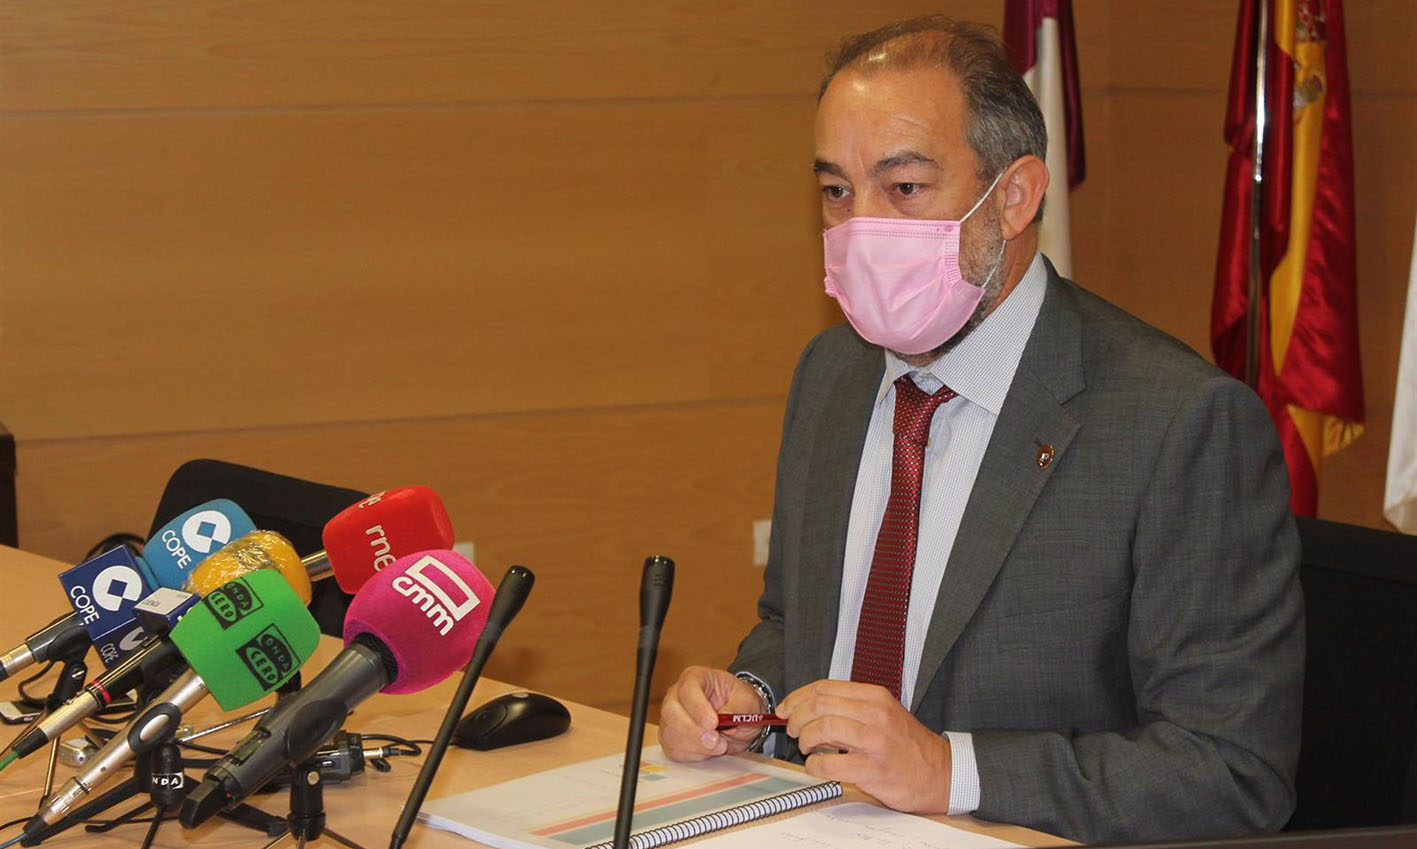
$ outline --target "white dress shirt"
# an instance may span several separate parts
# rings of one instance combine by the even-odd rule
[[[901,702],[909,708],[916,686],[923,646],[944,573],[976,475],[1043,300],[1047,276],[1040,254],[1036,255],[1018,285],[991,314],[958,345],[928,365],[917,369],[886,351],[885,368],[861,456],[848,525],[836,635],[830,670],[831,679],[850,680],[860,610],[870,571],[877,535],[889,496],[893,451],[894,381],[906,373],[927,394],[948,386],[959,396],[941,405],[932,421],[924,461],[917,549],[906,623]],[[949,732],[953,760],[950,814],[973,812],[979,805],[979,782],[970,733]]]

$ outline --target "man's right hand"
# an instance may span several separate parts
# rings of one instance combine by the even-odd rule
[[[716,730],[718,713],[755,713],[765,711],[762,699],[753,687],[726,670],[691,665],[685,669],[677,681],[668,688],[661,706],[658,739],[664,753],[675,761],[699,761],[715,756],[743,752],[761,732],[760,726],[742,726],[720,732]]]

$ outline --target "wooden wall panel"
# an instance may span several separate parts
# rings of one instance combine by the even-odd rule
[[[1129,90],[1208,91],[1224,94],[1228,87],[1238,8],[1237,0],[1186,0],[1182,2],[1138,2],[1134,0],[1075,0],[1074,9],[1083,87],[1118,92]],[[1352,0],[1344,4],[1351,81],[1353,93],[1413,93],[1417,83],[1412,74],[1399,71],[1409,64],[1410,45],[1417,41],[1417,18],[1413,17],[1411,0]],[[1223,111],[1212,119],[1218,136]]]
[[[1072,219],[1077,221],[1074,252],[1078,282],[1201,352],[1209,353],[1209,314],[1226,152],[1208,118],[1213,114],[1217,97],[1201,93],[1149,91],[1087,98],[1094,129],[1089,136],[1089,176],[1077,196]]]
[[[820,288],[820,243],[810,216],[810,98],[787,102],[527,107],[389,112],[210,114],[17,120],[0,129],[0,161],[13,163],[0,204],[6,256],[5,345],[39,355],[0,358],[0,384],[9,387],[6,424],[23,439],[410,418],[780,395],[797,352],[833,309]],[[101,413],[93,413],[94,398],[111,386]]]
[[[1392,397],[1390,393],[1378,398],[1369,397],[1366,429],[1364,435],[1342,451],[1325,459],[1322,465],[1319,491],[1318,514],[1320,518],[1392,531],[1392,526],[1386,523],[1382,515],[1386,463],[1392,425]]]
[[[799,96],[816,88],[826,47],[844,35],[940,8],[922,0],[786,2],[721,2],[708,5],[670,0],[591,4],[572,0],[398,0],[146,0],[0,2],[0,47],[8,54],[0,78],[0,110],[56,110],[424,104],[478,102]],[[963,18],[998,20],[998,0],[957,0],[949,12]]]
[[[1094,2],[1086,12],[1075,3],[1081,68],[1084,85],[1120,92],[1130,90],[1163,90],[1176,91],[1223,90],[1227,84],[1237,8],[1234,0],[1186,0],[1182,3],[1131,2],[1124,0]],[[1097,31],[1097,39],[1085,36],[1088,31]],[[1085,16],[1095,21],[1084,25]]]
[[[209,456],[368,491],[412,483],[431,484],[446,501],[459,539],[475,542],[479,568],[495,583],[511,563],[527,564],[538,576],[533,596],[499,648],[488,674],[593,704],[613,705],[629,699],[638,617],[638,585],[643,557],[659,552],[677,559],[675,596],[664,635],[659,691],[689,662],[726,662],[753,619],[762,571],[751,565],[751,522],[769,515],[781,400],[543,414],[503,415],[392,424],[331,426],[30,442],[20,448],[22,545],[28,550],[71,561],[90,543],[120,528],[145,534],[167,477],[182,461]]]
[[[1417,170],[1412,167],[1417,127],[1417,86],[1410,97],[1378,96],[1359,98],[1354,105],[1355,190],[1360,326],[1366,400],[1370,413],[1391,415],[1413,239],[1414,216],[1417,212]],[[1377,468],[1379,482],[1383,466]]]
[[[1357,95],[1394,95],[1410,97],[1417,95],[1417,75],[1411,73],[1411,45],[1417,42],[1417,18],[1413,17],[1411,0],[1365,0],[1365,2],[1348,2],[1344,4],[1345,24],[1347,29],[1348,59],[1352,90]]]
[[[0,67],[0,110],[28,111],[423,104],[549,100],[798,96],[816,86],[825,48],[844,34],[940,7],[912,0],[872,3],[719,3],[712,9],[664,0],[607,6],[554,0],[499,2],[297,0],[283,3],[210,0],[108,3],[97,9],[87,0],[58,0],[42,4],[0,3],[5,61]],[[1233,0],[1190,0],[1186,3],[1137,3],[1132,0],[1079,0],[1074,5],[1085,87],[1223,90],[1227,83],[1235,20]],[[1358,91],[1411,91],[1398,69],[1417,33],[1407,0],[1368,0],[1347,5],[1350,43],[1367,47],[1351,56]],[[1000,0],[966,0],[949,4],[948,14],[997,24],[1002,14]]]

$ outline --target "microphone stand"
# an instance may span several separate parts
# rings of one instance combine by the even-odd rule
[[[50,714],[80,692],[87,677],[87,666],[84,660],[90,645],[85,635],[84,639],[77,639],[62,648],[53,659],[61,665],[61,673],[43,702],[44,715]],[[52,791],[58,756],[59,738],[49,744],[47,766],[43,792],[40,798],[40,806]]]
[[[324,780],[316,758],[310,758],[297,765],[292,776],[289,794],[290,810],[286,820],[287,830],[265,845],[264,849],[272,849],[288,838],[295,838],[297,849],[303,849],[310,842],[326,836],[336,843],[350,849],[365,849],[357,843],[327,827],[323,801],[323,790]]]
[[[106,822],[89,824],[86,830],[92,833],[103,833],[128,823],[149,809],[155,809],[154,820],[144,841],[145,848],[150,844],[167,812],[177,808],[192,786],[182,767],[181,753],[172,729],[154,742],[151,748],[138,754],[134,761],[133,774],[117,785],[75,809],[53,825],[20,842],[20,846],[33,846],[121,803],[144,791],[151,795],[148,801]],[[242,805],[222,815],[229,820],[272,837],[283,835],[286,829],[285,821],[253,807]],[[146,705],[162,688],[153,685],[144,688],[139,700],[140,705]]]
[[[662,627],[672,592],[675,561],[663,556],[651,556],[645,561],[640,590],[641,625],[638,644],[636,674],[617,815],[614,828],[613,849],[627,849],[632,825],[639,769],[651,682]]]
[[[448,748],[452,736],[465,710],[473,689],[502,632],[521,609],[534,584],[535,576],[527,567],[512,565],[507,571],[495,594],[487,620],[437,734],[392,833],[389,849],[399,849],[405,842],[430,787],[434,776]]]
[[[138,786],[147,785],[150,797],[148,801],[109,821],[87,825],[85,830],[90,833],[105,833],[134,820],[138,815],[152,809],[153,813],[151,824],[139,849],[149,849],[161,823],[167,818],[167,813],[180,803],[185,794],[187,779],[183,768],[180,749],[174,739],[164,739],[152,752],[150,757],[141,758],[137,763],[133,778]]]
[[[320,749],[288,771],[283,771],[256,793],[289,782],[289,812],[283,820],[277,819],[282,829],[269,831],[267,835],[275,838],[264,849],[271,849],[289,837],[294,837],[299,848],[326,835],[333,841],[350,849],[364,849],[359,844],[328,827],[323,802],[323,787],[327,784],[337,784],[363,773],[366,762],[379,772],[388,772],[391,768],[385,758],[414,752],[381,750],[373,754],[362,747],[362,737],[358,734],[341,730],[332,735],[333,747]],[[219,815],[230,818],[230,813],[243,809],[254,810],[243,804]]]

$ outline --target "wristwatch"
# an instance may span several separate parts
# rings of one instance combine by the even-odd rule
[[[750,673],[744,672],[737,672],[736,677],[748,684],[756,691],[762,702],[762,713],[772,714],[776,706],[774,697],[768,687],[759,679]],[[758,736],[747,746],[747,751],[760,753],[767,739],[771,733],[771,726],[764,725]]]

